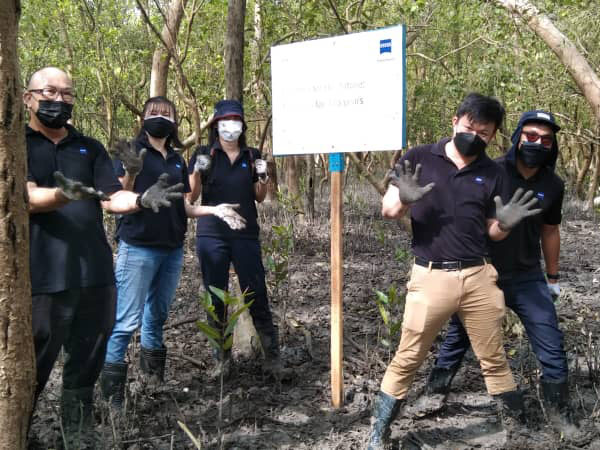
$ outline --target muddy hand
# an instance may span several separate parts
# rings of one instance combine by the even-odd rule
[[[63,196],[72,201],[89,199],[110,200],[108,196],[101,191],[98,191],[91,187],[85,186],[81,182],[66,178],[60,171],[56,171],[53,173],[56,184]]]
[[[395,169],[390,175],[390,183],[398,188],[400,200],[403,204],[410,204],[419,200],[434,188],[435,183],[430,183],[422,188],[418,183],[420,177],[421,169],[421,164],[417,164],[413,174],[410,161],[404,160],[404,164],[400,163],[396,164]]]
[[[214,207],[214,215],[224,221],[231,229],[236,230],[240,230],[245,228],[246,224],[246,220],[233,209],[235,208],[239,208],[240,204],[220,204]]]
[[[122,140],[118,140],[113,149],[113,153],[122,163],[127,173],[132,176],[136,176],[142,169],[143,165],[143,161],[147,151],[145,148],[140,151],[138,155],[134,141],[129,142]]]
[[[158,213],[160,207],[171,207],[171,200],[178,199],[183,197],[182,188],[183,190],[183,183],[179,183],[170,187],[168,184],[168,173],[164,173],[159,176],[158,181],[144,192],[141,196],[139,204],[144,208],[151,208],[153,212]]]
[[[522,188],[518,188],[509,202],[504,206],[501,199],[499,196],[493,197],[496,205],[496,217],[502,231],[509,231],[524,219],[526,218],[541,213],[542,209],[530,209],[538,202],[537,198],[533,197],[534,193],[530,190],[523,194],[524,190]]]
[[[198,154],[194,165],[193,172],[198,172],[201,174],[207,173],[210,170],[211,166],[211,160],[210,156],[201,154]]]

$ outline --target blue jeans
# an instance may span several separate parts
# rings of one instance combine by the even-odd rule
[[[173,300],[182,269],[183,257],[183,247],[173,249],[130,245],[121,240],[119,246],[115,271],[117,291],[116,321],[110,338],[108,342],[106,358],[106,363],[124,362],[124,358],[131,336],[141,323],[141,346],[148,349],[163,349],[163,327],[168,315],[169,308]]]
[[[542,272],[518,274],[509,278],[503,279],[497,283],[504,293],[506,306],[513,310],[522,322],[524,326],[533,350],[541,366],[543,380],[557,383],[566,381],[568,376],[568,367],[564,345],[563,333],[559,328],[555,307]],[[469,339],[459,318],[455,315],[451,318],[445,340],[442,344],[438,358],[436,362],[436,367],[451,369],[459,366],[464,355],[470,346]]]

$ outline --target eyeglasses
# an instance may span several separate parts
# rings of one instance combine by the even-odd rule
[[[56,100],[60,94],[63,100],[68,103],[72,103],[75,99],[75,95],[72,91],[68,90],[61,90],[54,87],[51,86],[40,89],[31,89],[27,91],[41,94],[45,98],[49,100]]]
[[[523,133],[526,138],[528,142],[536,142],[541,139],[541,145],[549,149],[553,146],[554,139],[552,135],[539,135],[538,133],[534,132],[530,132],[524,131]]]

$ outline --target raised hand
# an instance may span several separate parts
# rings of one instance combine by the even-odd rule
[[[507,204],[503,205],[501,198],[499,196],[493,197],[496,205],[496,217],[499,222],[500,228],[503,231],[509,231],[525,218],[538,214],[543,210],[541,209],[530,209],[538,202],[537,198],[532,198],[534,194],[532,190],[525,192],[522,188],[518,188],[515,192],[513,196]]]
[[[136,176],[142,169],[143,165],[143,161],[147,151],[144,147],[138,154],[136,151],[136,147],[134,141],[128,142],[125,140],[118,140],[113,149],[113,153],[122,163],[127,173],[132,176]]]
[[[413,174],[410,161],[404,159],[404,164],[398,163],[390,175],[390,183],[398,188],[400,200],[403,204],[410,204],[419,200],[434,188],[435,183],[430,183],[422,188],[418,183],[421,170],[421,164],[417,164]]]
[[[183,196],[182,190],[184,186],[182,182],[172,186],[168,185],[168,173],[163,173],[158,177],[158,181],[150,187],[140,196],[139,203],[142,208],[151,208],[154,213],[158,213],[160,207],[171,207],[171,200],[182,198]]]
[[[214,208],[213,214],[217,217],[224,221],[231,229],[236,230],[244,229],[246,225],[246,220],[233,209],[235,208],[239,208],[240,204],[228,204],[224,203],[216,206]]]
[[[110,199],[106,194],[101,191],[98,191],[91,187],[85,186],[80,182],[67,178],[59,171],[55,171],[53,175],[57,186],[64,197],[72,201],[89,199],[110,200]]]
[[[261,159],[257,159],[254,161],[255,171],[259,178],[264,179],[267,177],[267,163],[265,160]]]
[[[208,172],[210,170],[211,166],[211,160],[210,156],[202,154],[198,154],[193,168],[193,172],[199,172],[200,174],[204,174]]]

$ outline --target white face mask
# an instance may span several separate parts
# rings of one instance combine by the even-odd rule
[[[231,142],[231,141],[235,141],[239,138],[242,133],[243,129],[243,125],[242,121],[238,120],[222,120],[218,122],[218,131],[219,135],[223,140]]]

